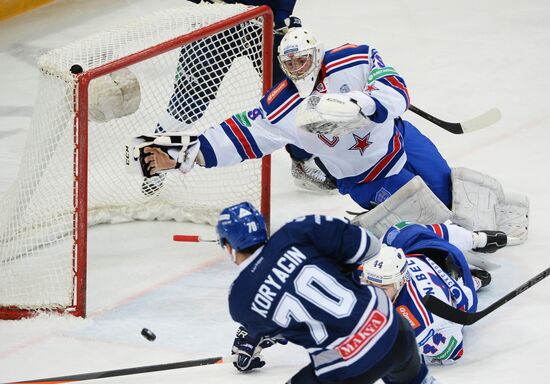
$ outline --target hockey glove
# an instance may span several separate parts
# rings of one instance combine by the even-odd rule
[[[309,96],[299,105],[297,113],[296,122],[298,127],[312,133],[321,134],[328,134],[336,136],[352,132],[371,123],[370,119],[365,114],[363,106],[354,98],[347,94],[324,94],[320,96],[316,95]],[[374,107],[374,101],[364,94],[372,103]]]
[[[161,133],[163,134],[144,135],[133,138],[132,143],[126,146],[126,166],[132,172],[148,178],[155,176],[160,172],[172,169],[178,169],[184,173],[189,172],[192,168],[199,152],[200,144],[196,136],[186,136],[179,133]]]
[[[257,368],[261,368],[266,364],[261,355],[260,356],[262,350],[271,346],[277,343],[286,344],[287,340],[283,338],[273,337],[263,337],[259,339],[255,339],[249,336],[247,330],[242,326],[238,328],[232,349],[232,354],[237,354],[237,359],[233,364],[238,371],[245,372]]]
[[[282,35],[286,34],[290,28],[293,28],[302,27],[302,23],[300,18],[291,15],[283,20],[284,25],[280,27],[276,26],[275,31],[274,29],[275,34]]]

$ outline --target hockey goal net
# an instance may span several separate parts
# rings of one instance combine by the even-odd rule
[[[267,6],[253,8],[240,5],[222,5],[200,4],[165,11],[145,17],[125,26],[100,33],[47,53],[39,59],[39,91],[28,138],[17,180],[4,197],[0,207],[0,318],[16,319],[34,314],[39,310],[51,310],[85,316],[87,228],[95,224],[136,220],[167,220],[190,221],[214,224],[221,209],[231,204],[247,200],[258,206],[269,217],[269,159],[247,161],[231,168],[205,169],[197,167],[185,176],[178,172],[169,172],[151,189],[140,176],[126,171],[124,147],[133,136],[155,132],[159,119],[169,111],[177,126],[180,111],[185,111],[185,129],[191,134],[197,134],[230,116],[254,107],[271,82],[272,31],[273,17]],[[129,77],[134,80],[133,98],[129,106],[124,92],[102,91],[101,81],[116,85]],[[118,108],[127,110],[118,116],[108,114]],[[185,86],[193,89],[176,89]]]

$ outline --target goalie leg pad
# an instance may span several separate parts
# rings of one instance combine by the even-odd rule
[[[484,229],[497,230],[497,221],[495,208],[498,202],[504,200],[504,192],[500,183],[495,179],[489,176],[467,168],[460,167],[451,169],[452,189],[452,208],[453,214],[452,221],[457,224],[469,230]]]
[[[407,183],[391,196],[373,209],[363,214],[356,216],[351,222],[368,229],[378,237],[382,237],[385,232],[392,226],[402,221],[409,221],[421,224],[441,223],[447,221],[451,216],[451,212],[437,197],[427,186],[420,176],[416,176]]]
[[[504,201],[499,202],[496,208],[497,226],[498,230],[505,232],[510,237],[518,239],[520,244],[527,239],[528,234],[529,218],[529,201],[527,196],[514,193],[505,193]]]
[[[495,179],[489,176],[467,168],[453,168],[451,173],[453,188],[453,216],[451,220],[455,223],[469,230],[499,230],[505,232],[509,237],[517,238],[520,243],[526,240],[528,232],[529,199],[525,196],[511,193],[505,193],[500,183]]]

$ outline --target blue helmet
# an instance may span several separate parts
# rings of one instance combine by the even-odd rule
[[[267,230],[264,218],[258,210],[251,204],[247,202],[243,202],[226,208],[220,214],[217,225],[217,232],[220,244],[223,248],[226,242],[230,244],[232,248],[238,251],[251,247],[258,244],[264,244],[267,240]]]

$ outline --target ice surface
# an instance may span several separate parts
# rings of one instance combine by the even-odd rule
[[[379,49],[387,64],[395,67],[407,81],[413,104],[447,121],[466,120],[495,106],[502,110],[503,118],[496,126],[460,137],[448,133],[409,112],[405,115],[436,143],[451,165],[470,167],[498,178],[507,190],[528,194],[531,202],[530,238],[525,245],[507,248],[487,258],[503,266],[493,273],[493,284],[480,294],[480,307],[485,306],[549,266],[550,237],[546,214],[550,214],[548,145],[550,110],[548,106],[550,43],[550,3],[546,0],[532,0],[521,4],[511,0],[444,2],[434,0],[370,2],[362,0],[299,0],[294,13],[330,47],[347,42],[371,44]],[[176,233],[213,234],[211,227],[177,223],[137,223],[92,227],[89,237],[88,319],[43,316],[30,320],[0,322],[0,382],[73,374],[173,362],[228,354],[236,327],[227,314],[227,287],[237,271],[214,244],[175,244],[170,237]],[[183,0],[143,0],[87,1],[62,1],[0,24],[0,194],[4,193],[16,176],[38,85],[35,60],[40,53],[120,22],[157,9],[181,5]],[[544,382],[549,354],[550,279],[543,281],[465,331],[465,355],[456,365],[431,369],[442,383],[499,383]],[[100,380],[105,383],[282,383],[308,361],[305,352],[296,346],[276,346],[264,352],[269,364],[261,370],[244,376],[227,364]],[[290,161],[284,152],[277,152],[273,161],[273,228],[302,213],[322,213],[340,217],[358,208],[348,197],[313,195],[296,189],[290,180]],[[139,334],[144,326],[157,333],[157,341],[150,343]]]

